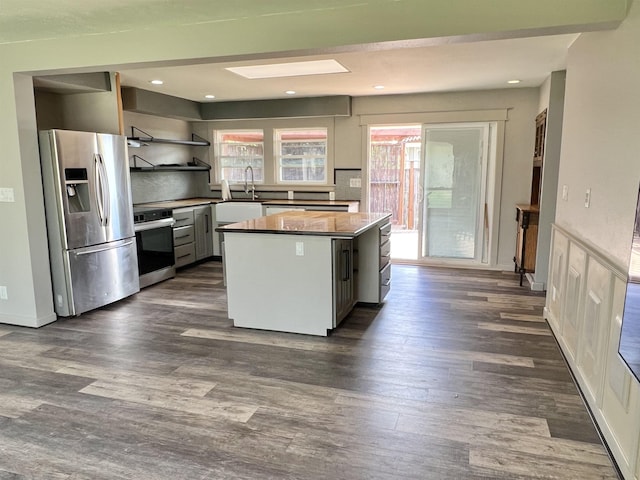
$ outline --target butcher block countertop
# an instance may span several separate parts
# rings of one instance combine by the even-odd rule
[[[318,211],[291,211],[231,224],[217,228],[216,231],[224,233],[251,233],[274,234],[289,234],[350,237],[356,237],[368,229],[391,217],[391,213],[365,213]]]
[[[311,206],[309,207],[332,206],[349,207],[349,211],[357,211],[359,207],[359,201],[323,200],[285,200],[263,199],[259,199],[254,202],[269,206],[287,206],[298,207]],[[212,204],[223,202],[223,200],[218,198],[194,198],[178,200],[146,203],[135,205],[137,206],[167,208],[176,209],[201,205]],[[242,202],[251,200],[233,199],[229,201],[237,201]]]

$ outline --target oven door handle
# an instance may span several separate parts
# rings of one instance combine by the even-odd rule
[[[165,227],[173,227],[176,221],[172,218],[165,218],[163,219],[155,220],[147,222],[137,223],[139,224],[134,224],[134,231],[137,232],[145,231]]]

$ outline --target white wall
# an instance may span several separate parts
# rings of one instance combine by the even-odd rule
[[[619,265],[625,266],[629,256],[640,174],[640,37],[640,3],[634,2],[627,19],[616,31],[582,34],[569,49],[562,143],[556,218],[557,223],[604,252]],[[591,208],[584,207],[585,191],[591,187]],[[568,186],[568,201],[561,201],[562,185]]]

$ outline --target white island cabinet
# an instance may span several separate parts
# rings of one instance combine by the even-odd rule
[[[359,265],[380,264],[380,229],[389,223],[390,214],[368,214],[364,213],[291,211],[228,225],[217,230],[224,235],[228,312],[235,326],[325,336],[340,323],[358,301],[380,303],[383,298],[381,291],[386,293],[389,284],[381,288],[380,268],[362,269],[355,265],[355,255]],[[378,293],[360,298],[359,281],[372,287]]]

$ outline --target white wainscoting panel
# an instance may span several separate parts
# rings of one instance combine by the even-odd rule
[[[604,423],[607,428],[602,428],[603,432],[612,432],[608,435],[604,434],[612,451],[617,452],[616,459],[620,467],[626,475],[630,476],[638,457],[638,438],[640,430],[640,387],[618,354],[618,347],[623,313],[626,284],[622,279],[615,277],[611,313],[611,324],[604,384],[601,414],[602,421],[598,420],[599,424]]]
[[[580,322],[582,316],[584,291],[583,287],[586,265],[586,253],[579,245],[571,243],[569,249],[567,281],[566,299],[562,311],[562,318],[560,322],[563,341],[568,351],[567,352],[573,361],[576,357],[578,347]]]
[[[625,479],[630,480],[640,480],[640,386],[618,354],[618,346],[623,315],[626,286],[626,267],[619,266],[605,254],[559,226],[554,225],[550,259],[550,280],[545,311],[545,315],[605,439]]]
[[[583,323],[579,336],[580,336],[577,362],[578,369],[587,387],[584,395],[590,395],[589,401],[601,406],[601,398],[603,378],[603,369],[606,362],[606,347],[608,343],[610,316],[610,300],[613,290],[611,272],[594,257],[589,255],[586,283],[586,290]]]
[[[556,329],[561,330],[562,310],[565,297],[565,284],[567,268],[568,248],[568,238],[560,231],[554,230],[552,234],[552,243],[554,247],[550,258],[549,279],[546,310],[547,310],[547,317]]]

